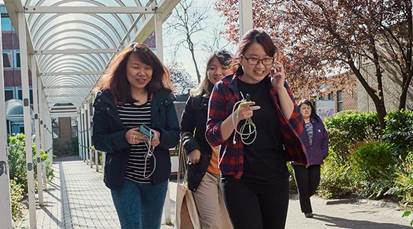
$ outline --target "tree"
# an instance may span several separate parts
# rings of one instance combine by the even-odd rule
[[[220,30],[220,28],[216,27],[214,27],[211,32],[209,37],[208,40],[203,40],[202,44],[202,49],[208,53],[212,54],[218,50],[227,49],[227,51],[231,51],[233,49],[233,45],[231,42],[224,38],[223,33],[224,35],[224,31]]]
[[[313,90],[317,90],[319,83],[326,79],[327,73],[326,69],[346,69],[351,70],[374,103],[379,119],[381,127],[385,126],[384,118],[387,112],[384,100],[383,86],[384,72],[394,72],[400,84],[399,110],[405,108],[408,90],[411,84],[413,75],[412,46],[413,41],[412,10],[412,0],[266,0],[257,0],[253,2],[254,14],[254,26],[267,30],[284,51],[286,67],[290,74],[289,78],[296,90],[305,82],[313,86]],[[238,33],[238,28],[234,22],[238,22],[238,13],[237,0],[218,0],[215,7],[227,17],[226,25],[228,38],[236,42],[239,38]],[[373,81],[368,80],[369,73],[365,71],[366,64],[370,64],[373,70]]]
[[[168,27],[179,33],[181,36],[177,39],[175,52],[182,46],[189,50],[193,61],[197,77],[198,83],[200,82],[201,76],[195,53],[194,34],[198,33],[204,30],[205,28],[207,16],[207,8],[202,8],[194,7],[193,0],[181,0],[178,5],[175,9],[172,16],[173,20],[172,22],[168,24]]]
[[[171,79],[175,89],[176,94],[183,94],[187,93],[189,89],[193,88],[195,86],[195,82],[192,79],[191,75],[183,68],[181,64],[175,62],[168,66],[169,71],[171,76]]]

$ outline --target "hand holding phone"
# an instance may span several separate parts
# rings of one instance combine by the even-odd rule
[[[153,135],[152,131],[147,125],[143,124],[141,126],[140,124],[138,131],[139,129],[139,132],[143,134],[147,139],[152,140],[154,133]]]
[[[159,145],[160,143],[160,133],[157,131],[152,129],[146,125],[142,124],[144,125],[140,125],[138,129],[140,133],[142,133],[150,142],[150,144],[153,148]]]

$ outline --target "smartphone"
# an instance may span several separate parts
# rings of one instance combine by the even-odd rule
[[[141,125],[140,125],[138,130],[143,134],[149,139],[150,139],[150,141],[153,136],[153,134],[151,130],[147,125],[143,124]]]

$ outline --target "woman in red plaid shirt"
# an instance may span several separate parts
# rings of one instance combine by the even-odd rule
[[[226,204],[232,222],[235,229],[245,228],[250,229],[284,228],[287,214],[289,195],[289,173],[285,161],[292,160],[307,164],[305,149],[300,139],[303,135],[303,119],[285,80],[285,72],[282,64],[273,58],[277,53],[277,49],[267,33],[257,30],[252,30],[243,37],[239,45],[237,55],[240,65],[235,74],[226,77],[215,86],[210,97],[206,135],[208,142],[214,146],[221,145],[220,158],[220,167]],[[248,101],[241,98],[248,98]],[[271,73],[273,69],[275,73]]]

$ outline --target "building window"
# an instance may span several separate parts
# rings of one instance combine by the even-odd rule
[[[31,88],[30,87],[29,94],[29,98],[30,100],[29,99],[30,104],[33,104],[33,92]]]
[[[333,92],[332,92],[328,94],[327,99],[329,100],[333,100]]]
[[[17,99],[22,100],[23,96],[22,95],[22,89],[18,89],[17,94]]]
[[[19,68],[21,67],[20,58],[20,53],[19,51],[15,51],[15,56],[14,60],[15,58],[15,62],[14,66],[15,68]]]
[[[33,101],[33,93],[31,87],[29,90],[29,101],[32,105]],[[18,89],[18,99],[22,100],[23,98],[22,93],[22,89]]]
[[[14,98],[14,93],[13,89],[5,89],[5,100],[7,101]]]
[[[3,67],[6,68],[11,68],[13,63],[12,52],[10,51],[3,51]]]
[[[343,111],[344,109],[343,91],[342,90],[338,90],[340,91],[337,91],[337,112]]]
[[[4,16],[4,14],[0,15],[2,16],[1,21],[2,31],[12,31],[14,30],[10,19],[8,16]]]

